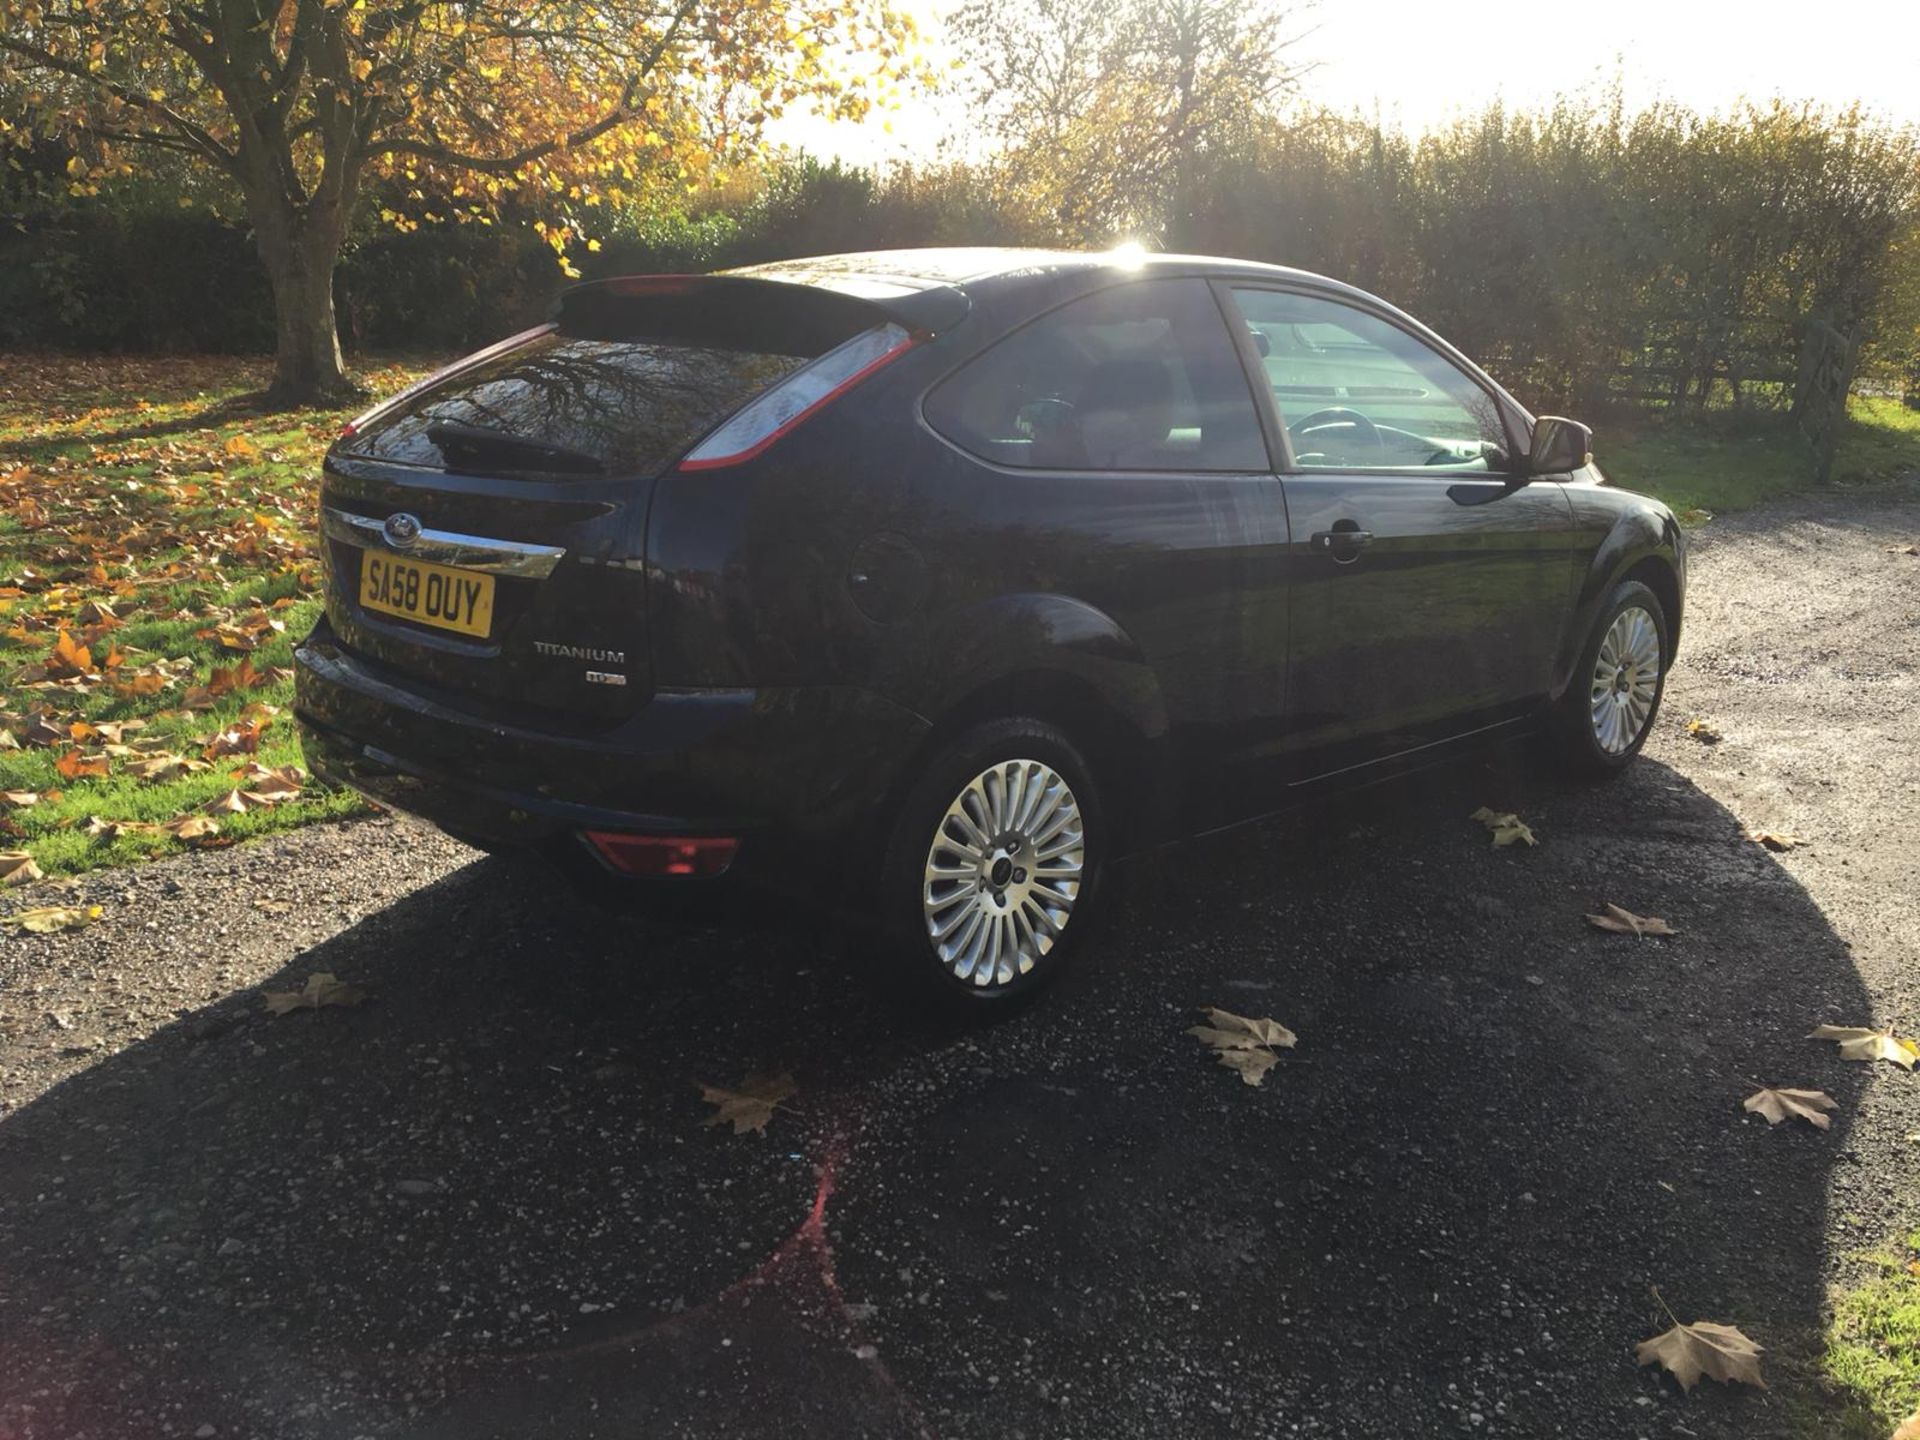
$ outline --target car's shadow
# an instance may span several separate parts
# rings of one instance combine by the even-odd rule
[[[0,1128],[0,1435],[177,1434],[718,1435],[1272,1434],[1307,1416],[1326,1434],[1485,1433],[1636,1435],[1667,1405],[1695,1436],[1785,1434],[1786,1397],[1805,1394],[1804,1352],[1822,1314],[1828,1168],[1843,1161],[1860,1071],[1801,1038],[1812,1024],[1870,1013],[1846,949],[1808,895],[1705,794],[1652,761],[1608,788],[1565,786],[1512,752],[1344,798],[1134,864],[1104,945],[1036,1008],[992,1030],[956,1031],[904,1017],[811,928],[730,930],[606,916],[505,860],[477,861],[300,956],[279,983],[325,969],[368,989],[365,1006],[267,1019],[252,994],[221,1001],[55,1088]],[[1773,1348],[1775,1392],[1677,1391],[1633,1365],[1632,1344],[1663,1327],[1652,1285],[1683,1315],[1737,1323]],[[1184,1029],[1205,1003],[1282,1020],[1302,1039],[1258,1090],[1213,1065]],[[707,1130],[698,1087],[786,1069],[800,1087],[762,1137]],[[1755,1081],[1823,1087],[1840,1103],[1831,1132],[1766,1127],[1739,1109]],[[1541,836],[1538,850],[1493,850],[1466,813],[1481,802],[1522,811]],[[1606,936],[1581,919],[1607,900],[1677,923],[1671,942]]]

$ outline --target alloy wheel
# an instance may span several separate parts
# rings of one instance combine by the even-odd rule
[[[1086,851],[1082,812],[1069,784],[1057,771],[1035,759],[1012,759],[995,763],[963,786],[938,823],[925,861],[922,914],[926,933],[940,961],[957,980],[981,987],[1004,985],[1032,971],[1060,941],[1082,890]]]
[[[1600,644],[1591,680],[1590,707],[1593,737],[1606,754],[1621,755],[1638,741],[1651,718],[1661,673],[1661,644],[1658,626],[1649,612],[1638,605],[1628,605],[1613,620]]]

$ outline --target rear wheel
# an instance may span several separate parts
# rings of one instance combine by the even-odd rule
[[[1638,581],[1624,581],[1612,590],[1588,638],[1555,719],[1562,754],[1572,768],[1591,774],[1610,774],[1623,768],[1637,756],[1650,733],[1663,696],[1668,660],[1668,624],[1661,604],[1651,589]]]
[[[926,999],[979,1014],[1010,1007],[1052,981],[1083,941],[1096,916],[1110,836],[1099,792],[1088,764],[1066,735],[1050,725],[1029,718],[985,722],[955,739],[931,761],[901,807],[887,852],[882,879],[887,970]]]

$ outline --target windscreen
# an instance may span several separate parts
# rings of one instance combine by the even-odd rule
[[[472,368],[463,369],[374,417],[340,446],[342,453],[424,467],[506,473],[657,474],[718,421],[802,365],[810,356],[652,340],[591,338],[549,330]]]

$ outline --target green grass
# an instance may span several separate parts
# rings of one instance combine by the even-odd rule
[[[1627,420],[1612,429],[1600,428],[1595,443],[1597,461],[1613,483],[1659,497],[1677,512],[1727,513],[1811,486],[1812,450],[1793,424],[1781,414],[1725,411],[1679,421]],[[1855,398],[1837,449],[1833,481],[1841,485],[1870,483],[1920,472],[1920,413],[1888,398]]]
[[[320,570],[312,522],[320,457],[349,411],[260,412],[250,403],[267,379],[262,363],[228,358],[120,359],[0,355],[0,748],[0,789],[39,797],[24,807],[0,796],[0,851],[26,852],[46,875],[71,873],[178,849],[184,843],[166,834],[124,833],[110,840],[86,833],[89,821],[162,823],[188,817],[246,782],[236,773],[251,760],[271,768],[298,764],[300,751],[290,722],[292,646],[318,615]],[[202,758],[207,743],[255,705],[273,707],[253,755],[221,756],[196,772],[148,782],[129,773],[144,751]],[[243,813],[217,812],[219,845],[358,808],[355,798],[310,787],[296,800]],[[109,737],[34,744],[35,721],[60,726],[138,721],[118,742],[134,753],[114,753]],[[262,682],[206,699],[191,693],[245,658]],[[42,673],[63,632],[90,652],[85,674]],[[381,392],[406,384],[421,367],[388,364],[365,376]],[[109,764],[105,776],[69,778],[56,765],[66,754]],[[254,626],[253,649],[240,636],[206,634],[222,622]]]
[[[1874,1272],[1867,1281],[1838,1299],[1819,1362],[1819,1395],[1806,1395],[1796,1407],[1797,1429],[1810,1440],[1884,1440],[1902,1420],[1920,1410],[1920,1231],[1915,1231],[1893,1252],[1862,1257]]]

